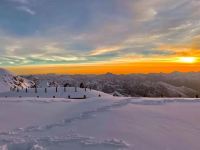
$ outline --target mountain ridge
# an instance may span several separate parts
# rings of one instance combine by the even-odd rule
[[[18,76],[11,72],[6,70],[7,69],[0,68],[0,92],[4,92],[9,91],[12,89],[20,89],[32,87],[34,84],[35,83],[22,77]]]
[[[81,82],[86,86],[96,90],[102,91],[106,93],[112,93],[117,92],[125,96],[136,96],[155,97],[159,97],[163,96],[168,97],[194,97],[199,94],[198,89],[200,89],[200,73],[179,73],[163,74],[165,73],[159,74],[137,74],[119,75],[108,73],[107,74],[95,75],[60,75],[56,74],[44,75],[36,75],[22,76],[35,82],[38,87],[59,86],[63,86],[66,84],[73,86],[79,86]],[[50,81],[55,84],[46,84]]]

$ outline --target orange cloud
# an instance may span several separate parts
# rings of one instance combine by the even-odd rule
[[[185,57],[200,57],[200,45],[199,40],[200,42],[200,36],[197,36],[195,37],[189,41],[185,43],[173,44],[165,44],[159,45],[159,47],[157,49],[169,50],[174,52],[175,53],[174,56]]]

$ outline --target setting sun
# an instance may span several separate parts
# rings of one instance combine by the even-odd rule
[[[179,57],[178,60],[178,62],[185,63],[193,63],[197,62],[197,58],[195,57]]]

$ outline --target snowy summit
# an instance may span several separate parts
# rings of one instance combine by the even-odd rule
[[[19,89],[28,88],[32,86],[33,84],[34,83],[26,79],[16,75],[10,72],[5,69],[0,68],[0,92],[10,91],[12,89],[10,88],[15,89]]]

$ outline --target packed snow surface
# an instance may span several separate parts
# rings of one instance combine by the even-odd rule
[[[85,99],[50,98],[14,97],[0,97],[0,150],[80,150],[200,150],[200,116],[200,99],[196,99],[154,98],[134,98],[124,97],[118,98],[107,95],[104,95],[100,97],[92,97]]]

